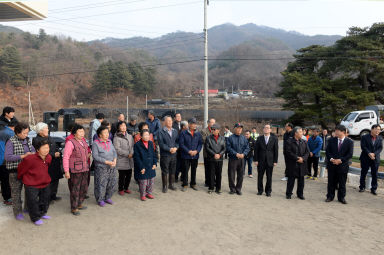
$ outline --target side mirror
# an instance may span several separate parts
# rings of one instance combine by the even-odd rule
[[[360,118],[356,118],[355,122],[360,122]]]

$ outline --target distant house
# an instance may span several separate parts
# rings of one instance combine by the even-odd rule
[[[219,90],[217,89],[210,89],[212,90],[208,90],[208,97],[217,97],[219,92]],[[195,94],[198,96],[204,96],[204,90],[198,90]]]
[[[253,94],[252,90],[240,90],[239,93],[241,96],[252,96]]]

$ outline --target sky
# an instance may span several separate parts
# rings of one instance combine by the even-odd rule
[[[1,22],[2,25],[14,26],[36,34],[41,27],[49,34],[69,36],[80,41],[86,41],[108,37],[123,38],[142,36],[154,38],[174,31],[202,32],[204,23],[204,0],[72,0],[48,0],[48,18],[42,21]],[[384,22],[384,1],[374,0],[298,0],[210,0],[208,8],[208,27],[229,23],[240,25],[249,23],[298,32],[309,35],[323,34],[328,35],[345,35],[349,27],[356,26],[362,27],[369,26],[376,22]]]

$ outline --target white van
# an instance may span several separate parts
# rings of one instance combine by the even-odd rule
[[[380,113],[382,113],[384,109],[384,105],[374,105],[372,106],[366,106],[366,110],[358,111],[354,111],[347,114],[342,120],[340,124],[345,126],[348,129],[350,136],[362,136],[369,133],[373,124],[380,124],[381,128],[384,129],[384,124]]]

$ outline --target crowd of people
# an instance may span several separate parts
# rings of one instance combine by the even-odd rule
[[[61,199],[57,194],[59,179],[66,177],[70,195],[70,209],[72,214],[78,216],[81,210],[87,209],[83,202],[88,198],[91,171],[94,171],[94,194],[96,202],[100,207],[114,204],[112,198],[116,192],[121,196],[132,193],[130,188],[132,176],[138,187],[140,200],[154,199],[153,190],[158,162],[161,170],[162,193],[178,190],[176,183],[181,182],[181,191],[186,192],[189,188],[197,192],[196,174],[200,153],[202,151],[205,178],[204,183],[210,193],[222,194],[222,177],[223,161],[228,158],[228,172],[229,194],[242,195],[243,177],[253,178],[253,167],[257,167],[257,195],[265,195],[271,198],[273,169],[277,165],[279,156],[279,141],[270,124],[265,124],[260,135],[255,128],[244,131],[242,123],[235,123],[231,132],[231,128],[225,125],[223,136],[221,126],[212,118],[208,120],[206,128],[198,131],[195,117],[183,122],[180,113],[170,116],[166,116],[160,121],[151,109],[145,122],[137,123],[139,117],[131,115],[127,123],[123,114],[119,115],[116,122],[111,124],[105,118],[104,114],[98,113],[90,125],[88,142],[85,138],[85,128],[79,124],[74,124],[71,129],[71,134],[66,137],[65,147],[62,152],[49,135],[48,124],[40,122],[35,127],[37,136],[32,139],[28,137],[30,127],[26,124],[18,121],[14,116],[15,110],[11,107],[5,107],[0,118],[0,139],[1,191],[6,205],[12,205],[14,215],[17,220],[24,220],[24,214],[28,213],[32,222],[37,225],[43,224],[43,220],[52,218],[47,215],[50,203]],[[285,162],[286,198],[291,200],[296,178],[297,180],[297,198],[304,200],[304,187],[305,179],[317,180],[319,159],[324,156],[328,172],[327,202],[332,202],[338,189],[337,200],[345,205],[347,175],[353,152],[353,140],[348,137],[346,126],[338,125],[330,137],[326,129],[321,131],[315,127],[309,130],[287,123],[283,139],[283,153]],[[378,170],[382,148],[381,127],[375,124],[370,133],[361,138],[361,170],[360,191],[364,192],[366,176],[370,168],[372,177],[371,193],[376,195]],[[24,210],[21,199],[23,186],[25,191]],[[323,149],[326,155],[320,154]]]

